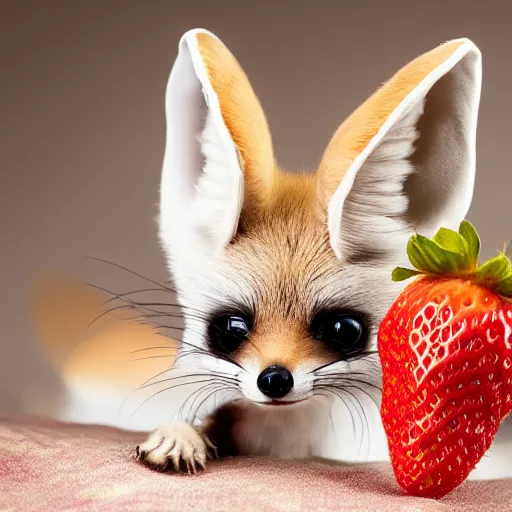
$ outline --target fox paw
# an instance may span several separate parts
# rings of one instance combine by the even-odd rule
[[[136,447],[136,458],[151,468],[161,470],[173,469],[177,472],[184,472],[196,474],[198,469],[205,469],[207,458],[212,458],[216,451],[215,447],[206,436],[185,422],[175,422],[160,427],[150,434],[145,442]]]

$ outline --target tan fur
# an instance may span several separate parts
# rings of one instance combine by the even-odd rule
[[[245,206],[260,204],[266,201],[268,190],[272,187],[275,173],[274,168],[274,160],[271,137],[265,115],[244,71],[231,53],[221,41],[205,33],[201,33],[196,35],[198,42],[198,47],[212,86],[218,96],[222,116],[228,130],[238,150],[245,178]]]
[[[323,156],[318,174],[318,187],[322,204],[326,207],[331,197],[341,182],[347,170],[355,159],[364,149],[377,133],[389,116],[409,93],[431,72],[450,57],[464,42],[450,42],[439,46],[413,60],[400,70],[352,114],[337,130],[331,140]]]
[[[321,350],[317,341],[311,338],[308,329],[311,305],[317,297],[315,283],[316,276],[334,276],[339,270],[339,265],[330,247],[326,227],[318,215],[317,202],[314,185],[315,176],[311,174],[292,174],[278,171],[266,206],[260,209],[257,216],[242,219],[242,233],[228,249],[226,257],[244,275],[254,276],[252,286],[258,291],[257,328],[251,335],[251,342],[239,356],[241,360],[258,360],[262,369],[271,364],[281,364],[293,370],[298,364],[313,360],[318,364],[327,361],[330,356],[327,351]]]

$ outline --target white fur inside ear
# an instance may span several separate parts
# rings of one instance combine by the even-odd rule
[[[196,251],[218,255],[235,234],[243,201],[243,176],[235,145],[223,119],[217,94],[213,88],[198,48],[197,33],[206,33],[215,38],[211,33],[200,29],[187,32],[181,39],[177,58],[171,71],[166,92],[166,143],[160,191],[160,212],[159,219],[160,237],[164,251],[175,262]]]
[[[343,243],[349,249],[356,248],[362,252],[380,252],[388,254],[396,247],[404,247],[409,233],[409,226],[403,221],[408,207],[408,199],[403,192],[404,181],[415,170],[409,159],[414,151],[414,145],[417,139],[416,123],[423,112],[424,99],[414,104],[410,110],[404,113],[403,117],[392,126],[386,136],[374,150],[365,162],[354,180],[344,205],[343,216],[345,226],[351,226],[343,232]]]
[[[481,55],[477,47],[468,39],[454,41],[461,43],[453,54],[429,74],[401,101],[363,151],[356,157],[330,201],[328,209],[328,226],[331,245],[338,258],[345,259],[358,254],[375,254],[393,259],[397,264],[400,256],[405,256],[405,240],[413,230],[431,236],[441,226],[456,229],[467,214],[473,194],[475,167],[476,130],[481,86]]]
[[[222,138],[210,112],[208,111],[204,128],[199,140],[201,150],[204,160],[202,171],[195,188],[195,193],[191,206],[191,227],[194,232],[205,239],[205,243],[211,246],[214,251],[221,250],[234,234],[233,224],[234,219],[238,219],[241,202],[237,199],[241,196],[240,189],[243,185],[243,174],[238,162],[234,162],[231,154],[225,150]]]

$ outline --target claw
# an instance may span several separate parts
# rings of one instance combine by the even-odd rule
[[[210,440],[206,435],[203,435],[203,438],[208,447],[216,452],[217,450],[217,448]]]
[[[177,473],[193,474],[197,476],[199,469],[204,470],[207,456],[211,458],[218,456],[216,447],[209,439],[200,432],[185,424],[172,424],[166,427],[162,427],[149,436],[145,444],[136,445],[133,455],[149,467],[162,471],[173,470]]]
[[[196,461],[198,465],[199,465],[202,470],[205,470],[206,469],[205,465],[202,460],[198,459]]]
[[[176,454],[175,454],[171,456],[174,469],[178,474],[180,471],[180,456]]]
[[[144,461],[146,454],[146,452],[145,451],[140,449],[140,446],[137,446],[135,452],[136,450],[136,457],[135,455],[136,460]]]

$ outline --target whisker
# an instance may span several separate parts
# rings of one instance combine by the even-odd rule
[[[137,411],[148,402],[155,397],[162,393],[179,387],[198,384],[206,382],[211,382],[212,379],[204,379],[206,380],[192,381],[194,382],[179,383],[156,392],[144,401],[127,417],[129,421]]]
[[[86,333],[95,323],[105,316],[119,310],[131,309],[135,309],[131,306],[127,305],[120,305],[113,308],[109,308],[108,310],[104,311],[99,315],[92,320],[88,325],[85,330]]]
[[[364,435],[364,431],[363,416],[364,418],[366,427],[366,431],[370,434],[369,424],[364,408],[361,403],[358,397],[348,389],[344,389],[345,392],[354,398],[358,405],[360,410],[359,416],[361,423],[361,433],[359,445],[358,456],[361,454],[363,442]],[[362,417],[361,415],[360,413],[362,413]]]
[[[202,372],[204,373],[186,374],[188,375],[174,377],[160,380],[153,383],[149,383],[139,388],[139,390],[142,389],[166,382],[173,381],[179,379],[191,377],[203,377],[209,376],[213,379],[221,379],[227,382],[231,382],[238,383],[240,382],[236,377],[226,376],[222,374],[213,372]]]
[[[163,317],[172,318],[184,318],[182,314],[180,315],[175,314],[171,313],[161,312],[148,314],[146,313],[142,313],[136,317],[130,319],[132,320],[147,319],[149,319],[148,320],[152,318],[165,318]]]
[[[183,318],[183,315],[178,315],[170,313],[164,312],[160,312],[158,313],[153,313],[149,314],[143,313],[139,314],[140,318],[144,318],[148,319],[155,318],[161,318],[165,317],[174,318]],[[137,316],[134,320],[138,319],[138,317]]]
[[[342,390],[349,389],[356,389],[360,391],[369,397],[375,405],[378,410],[380,407],[376,400],[374,396],[366,390],[361,387],[357,386],[353,384],[346,384],[346,381],[342,380],[341,381],[329,383],[321,384],[319,385],[329,386],[333,388]],[[379,387],[370,385],[371,384],[366,382],[353,379],[353,380],[348,379],[347,381],[350,382],[360,383],[364,385],[367,385],[375,389],[380,392],[383,390]]]
[[[183,412],[188,402],[194,397],[194,402],[199,395],[206,389],[207,390],[211,388],[212,386],[216,386],[218,384],[213,382],[208,383],[201,386],[197,389],[192,392],[183,402],[180,407],[178,411],[178,418],[187,420],[186,419],[188,418],[183,418]]]
[[[353,382],[360,383],[369,387],[371,387],[381,392],[382,392],[382,388],[375,384],[359,379],[354,379],[350,377],[347,377],[343,375],[337,375],[333,376],[323,376],[314,380],[314,382],[329,382],[333,381],[332,383],[334,384],[338,382],[342,383],[345,382]],[[351,372],[350,375],[354,375]]]
[[[321,377],[331,375],[367,375],[369,371],[371,371],[374,369],[366,369],[365,367],[364,371],[354,371],[350,369],[347,369],[343,371],[341,370],[333,370],[321,372],[317,372],[315,376]]]
[[[342,362],[346,362],[348,363],[359,360],[363,359],[367,356],[372,355],[377,351],[373,351],[371,352],[367,352],[360,354],[357,356],[347,358],[346,356],[340,358],[327,363],[315,368],[307,373],[310,374],[315,373],[323,369],[338,363]]]
[[[236,388],[233,384],[224,383],[220,380],[213,382],[209,385],[202,386],[202,388],[197,392],[192,393],[182,405],[180,408],[179,414],[181,417],[186,404],[194,395],[194,399],[189,409],[189,414],[193,410],[195,411],[193,415],[187,415],[186,419],[192,423],[195,421],[198,412],[204,402],[213,394],[208,392],[213,389],[215,392],[230,388]],[[193,408],[196,401],[203,395],[201,394],[206,390],[207,394],[206,398],[200,402],[198,406],[194,410]]]
[[[117,299],[121,299],[125,297],[139,293],[157,292],[172,293],[168,290],[159,288],[145,288],[147,289],[135,290],[121,293],[117,294],[108,290],[104,289],[102,290],[114,295],[101,304],[102,307],[109,303]],[[89,284],[89,286],[95,286],[90,284]]]
[[[137,358],[130,360],[130,362],[134,362],[152,359],[165,358],[170,358],[175,356],[171,354],[169,355],[159,355],[149,356],[145,357]]]
[[[136,311],[140,313],[140,308],[145,309],[156,315],[155,317],[159,316],[173,318],[183,318],[182,314],[165,313],[142,306],[136,303],[126,301],[125,299],[121,299],[125,304],[118,305],[105,310],[92,320],[88,325],[85,330],[86,331],[94,324],[102,318],[117,311],[125,310],[129,310]],[[131,317],[124,320],[131,321],[136,321],[143,318],[148,319],[153,317],[150,315],[144,314],[140,314],[137,316]],[[172,327],[171,325],[166,327]]]
[[[200,350],[203,356],[204,355],[209,356],[214,358],[223,360],[239,368],[247,373],[249,372],[240,364],[230,358],[227,357],[219,354],[214,354],[199,347],[187,342],[181,341],[182,344],[187,346],[191,346],[197,350]]]
[[[353,432],[354,437],[356,437],[356,429],[355,422],[352,410],[345,399],[344,398],[340,393],[337,393],[337,389],[327,385],[322,384],[317,387],[319,388],[329,392],[337,397],[342,401],[350,415],[352,424]]]
[[[139,325],[144,325],[153,327],[156,330],[164,329],[181,331],[182,332],[186,330],[184,327],[172,326],[160,324],[152,321],[146,321],[148,322],[140,321],[135,322]],[[159,332],[162,336],[170,337],[163,333]],[[176,339],[173,336],[172,339]],[[181,341],[179,340],[174,340],[177,341]]]
[[[323,389],[328,389],[333,393],[335,389],[343,393],[350,395],[357,404],[357,411],[360,418],[362,431],[358,456],[361,454],[365,429],[367,434],[367,445],[366,456],[368,459],[371,443],[371,431],[369,422],[363,405],[359,397],[351,390],[356,390],[362,393],[369,398],[375,407],[379,410],[380,408],[375,396],[362,387],[357,385],[368,386],[380,392],[381,388],[371,383],[357,379],[352,379],[344,376],[335,382],[330,382],[330,378],[322,378],[314,381],[314,391],[318,388]]]
[[[215,376],[215,373],[211,372],[205,372],[181,375],[174,377],[158,381],[152,382],[159,377],[167,373],[178,370],[180,368],[174,368],[170,367],[149,378],[128,394],[120,405],[119,412],[121,412],[129,398],[139,391],[146,388],[151,386],[163,382],[167,382],[179,379],[194,377]]]
[[[85,258],[89,259],[104,263],[125,271],[129,273],[154,284],[159,287],[175,293],[176,291],[174,288],[164,285],[158,282],[139,273],[131,270],[119,264],[97,257],[88,256]]]
[[[380,409],[380,407],[376,400],[374,396],[373,396],[367,391],[362,388],[359,387],[354,385],[350,385],[345,387],[357,389],[358,390],[365,394],[373,403],[377,409]]]
[[[133,354],[145,351],[161,349],[172,350],[179,350],[179,348],[171,346],[154,346],[156,347],[151,347],[139,349],[135,350],[130,352],[130,354]]]
[[[237,390],[238,389],[233,386],[226,386],[215,389],[212,393],[211,393],[204,398],[199,404],[195,411],[193,416],[192,417],[192,421],[195,421],[198,414],[202,406],[211,396],[220,391],[228,390],[229,389],[233,389]]]

